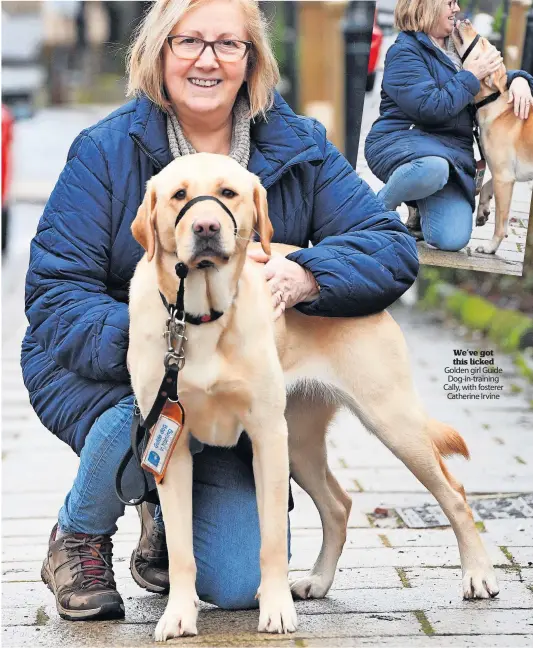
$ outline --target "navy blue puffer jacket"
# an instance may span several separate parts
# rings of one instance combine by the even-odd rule
[[[132,391],[125,362],[128,343],[128,286],[136,265],[144,252],[129,230],[143,197],[147,180],[171,161],[164,114],[145,97],[128,103],[91,128],[82,132],[71,146],[66,165],[47,204],[31,246],[31,256],[26,285],[26,311],[29,323],[22,349],[23,376],[33,407],[44,425],[79,453],[90,428],[98,416]],[[253,124],[249,169],[260,177],[268,193],[269,213],[274,229],[274,240],[308,248],[292,254],[290,258],[311,270],[321,287],[319,299],[297,307],[307,315],[354,316],[380,311],[392,303],[413,283],[419,264],[414,241],[407,233],[396,212],[385,212],[383,205],[326,138],[324,128],[314,120],[296,116],[278,94],[267,120]]]
[[[365,157],[373,173],[385,183],[396,168],[415,159],[427,156],[440,156],[449,162],[452,180],[458,182],[474,209],[475,201],[475,162],[473,150],[473,119],[469,107],[480,88],[479,80],[469,71],[456,69],[449,57],[422,32],[400,32],[395,42],[389,49],[386,55],[381,95],[380,115],[373,125],[365,143]],[[516,76],[524,76],[533,87],[533,77],[524,71],[508,71],[508,86]]]

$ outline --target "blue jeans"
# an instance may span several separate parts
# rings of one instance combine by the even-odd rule
[[[260,582],[260,536],[253,471],[232,450],[206,446],[193,457],[193,542],[197,571],[196,587],[200,599],[226,609],[245,609],[257,607],[258,603],[254,598]],[[59,513],[59,524],[62,531],[113,535],[117,529],[116,522],[124,513],[125,507],[116,496],[114,484],[116,470],[130,443],[130,429],[133,407],[133,397],[128,397],[102,414],[92,426],[80,455],[80,464],[74,484]],[[142,480],[141,469],[130,462],[123,479],[123,491],[127,498],[140,495]]]
[[[446,159],[435,156],[428,156],[414,160],[399,167],[393,172],[385,185],[378,194],[388,210],[395,210],[403,202],[416,201],[420,213],[422,230],[426,242],[440,250],[456,251],[466,246],[470,239],[473,225],[472,208],[470,203],[459,186],[454,182],[449,180],[449,165]]]

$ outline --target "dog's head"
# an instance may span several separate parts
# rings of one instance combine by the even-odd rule
[[[190,267],[224,264],[237,253],[243,252],[257,230],[264,252],[269,254],[273,229],[269,219],[266,192],[257,177],[227,156],[203,153],[177,158],[149,181],[144,199],[132,224],[133,237],[146,249],[148,261],[152,260],[157,249],[176,254],[177,258]],[[192,200],[200,197],[204,198],[189,204]]]
[[[467,19],[461,21],[457,21],[452,33],[452,38],[458,54],[462,57],[476,38],[477,33],[470,21]],[[503,94],[506,90],[507,75],[505,66],[502,64],[496,72],[481,80],[481,90],[476,97],[476,100],[489,95],[497,89]],[[468,56],[474,56],[485,50],[491,46],[489,42],[486,38],[481,37],[470,52]]]

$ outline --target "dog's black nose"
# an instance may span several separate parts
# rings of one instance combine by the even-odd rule
[[[193,224],[193,231],[196,236],[203,238],[211,238],[215,236],[219,233],[220,229],[220,225],[219,221],[213,218],[206,218],[197,220]]]

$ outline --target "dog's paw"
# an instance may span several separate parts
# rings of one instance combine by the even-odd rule
[[[157,624],[154,635],[155,641],[162,642],[174,637],[189,636],[193,636],[197,635],[197,617],[198,599],[192,599],[191,601],[178,605],[169,603],[163,615]]]
[[[487,254],[495,254],[496,251],[498,246],[494,247],[493,245],[489,244],[487,245],[481,245],[476,248],[476,252],[478,253]]]
[[[476,226],[484,226],[487,222],[490,215],[490,210],[482,210],[481,212],[479,209],[477,214],[476,221]]]
[[[293,596],[298,599],[315,599],[324,598],[329,590],[331,583],[324,575],[313,574],[309,574],[304,577],[298,579],[291,582],[290,585]]]
[[[260,614],[258,628],[259,632],[277,633],[281,634],[284,633],[295,632],[297,628],[297,617],[291,593],[287,583],[279,587],[260,588],[257,595],[260,602]]]
[[[478,567],[465,570],[462,581],[463,587],[463,595],[465,599],[486,599],[496,597],[499,592],[499,588],[495,572],[492,566]]]

